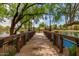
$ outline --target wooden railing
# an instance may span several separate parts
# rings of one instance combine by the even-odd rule
[[[69,40],[75,42],[76,45],[76,55],[79,56],[79,38],[73,37],[72,36],[63,35],[56,32],[53,33],[49,31],[44,31],[44,33],[53,43],[57,47],[59,48],[60,51],[60,53],[63,53],[63,38],[65,38]],[[52,39],[52,36],[54,36],[54,40]],[[58,44],[58,40],[60,42],[60,44]],[[49,33],[50,33],[50,34]],[[49,37],[50,37],[50,38]],[[60,39],[60,40],[59,39]],[[53,41],[54,41],[54,42]]]
[[[11,35],[7,37],[0,37],[0,55],[13,55],[20,51],[20,49],[24,46],[27,41],[30,41],[28,40],[32,38],[31,37],[35,34],[35,31],[29,31],[24,33],[13,35]]]
[[[51,40],[49,41],[52,41],[52,33],[50,31],[44,30],[43,33],[44,31],[44,36],[45,34],[47,38]]]
[[[57,33],[53,34],[56,36],[55,40],[56,44],[54,45],[58,46],[58,42],[57,44],[58,39],[56,39],[59,35],[60,37],[60,48],[59,48],[61,53],[63,53],[63,38],[65,38],[71,41],[75,42],[76,46],[76,55],[79,56],[79,38],[74,37],[65,35],[59,34],[55,34]]]

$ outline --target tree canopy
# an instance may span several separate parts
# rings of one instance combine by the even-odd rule
[[[75,20],[75,17],[78,16],[79,12],[78,14],[79,6],[79,4],[77,3],[65,3],[67,4],[61,3],[60,4],[54,3],[2,3],[4,4],[0,4],[0,21],[3,21],[3,18],[7,18],[11,19],[11,23],[10,32],[11,36],[12,34],[16,34],[18,30],[23,26],[21,25],[27,25],[24,23],[30,22],[28,23],[32,23],[29,21],[34,20],[34,21],[37,20],[39,21],[39,18],[44,18],[43,15],[48,15],[53,17],[54,21],[56,21],[57,22],[61,17],[63,14],[66,18],[66,22],[70,21],[70,22]],[[50,21],[50,26],[51,24],[51,19]]]

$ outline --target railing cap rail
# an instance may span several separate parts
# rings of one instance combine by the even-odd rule
[[[20,33],[22,34],[18,34],[10,35],[6,37],[0,37],[0,40],[5,39],[16,38],[20,36],[21,35],[26,34],[24,33]]]

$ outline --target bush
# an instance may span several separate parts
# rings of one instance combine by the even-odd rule
[[[14,40],[9,44],[10,46],[5,48],[8,49],[4,52],[6,53],[5,56],[13,56],[17,53],[18,45],[17,44],[17,40],[15,39],[16,40],[11,39]]]
[[[74,45],[70,48],[69,49],[70,56],[76,56],[76,45]]]
[[[15,41],[14,39],[14,47],[16,48],[16,52],[19,52],[19,47],[17,42],[17,38]]]
[[[16,53],[16,51],[15,47],[13,47],[9,48],[9,50],[5,53],[7,53],[6,56],[14,56]]]

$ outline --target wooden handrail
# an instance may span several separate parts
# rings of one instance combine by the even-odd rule
[[[65,38],[71,41],[75,42],[76,46],[76,55],[78,55],[79,57],[79,38],[74,37],[61,34],[60,34],[57,32],[53,32],[54,34],[54,45],[59,48],[60,53],[63,53],[63,38]],[[44,33],[47,37],[50,32],[53,33],[50,31],[46,31],[45,29]],[[58,44],[58,40],[58,36],[61,36],[59,38],[60,38],[59,42],[60,40],[60,44]],[[52,38],[52,33],[51,36]]]
[[[65,38],[74,42],[77,43],[77,42],[79,39],[79,38],[74,37],[65,35],[60,34],[56,33],[54,34],[59,35],[60,35]]]
[[[13,41],[14,37],[15,39],[23,35],[25,35],[25,33],[21,33],[21,34],[9,35],[11,36],[4,37],[0,37],[0,40],[2,40],[5,41],[3,44],[1,45],[4,45],[10,42],[11,41]],[[36,32],[34,31],[28,31],[28,34],[32,32]],[[7,40],[6,41],[4,40],[7,39],[12,39],[10,40],[7,41]],[[31,36],[32,36],[32,35],[31,34]],[[28,39],[29,39],[29,38],[28,37]]]
[[[21,34],[9,35],[11,36],[4,37],[0,37],[0,41],[2,39],[9,39],[18,37],[23,34],[25,33],[21,33]]]
[[[7,44],[12,41],[16,39],[17,41],[17,38],[26,33],[21,33],[23,34],[18,34],[12,35],[5,37],[0,37],[0,40],[3,40],[3,44],[0,44],[0,45],[4,46],[3,45]],[[9,40],[6,40],[7,39]]]

